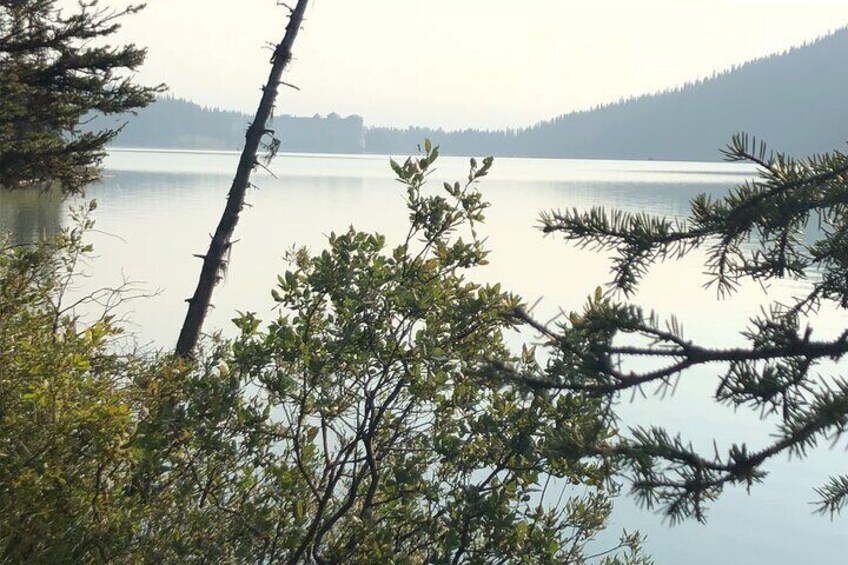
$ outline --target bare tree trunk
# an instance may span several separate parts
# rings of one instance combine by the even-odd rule
[[[189,359],[196,345],[209,308],[214,287],[219,279],[224,258],[231,245],[231,239],[242,209],[251,174],[257,164],[257,153],[263,136],[268,132],[266,125],[273,109],[282,74],[292,55],[292,47],[302,23],[308,0],[299,0],[292,10],[283,40],[276,48],[272,60],[272,68],[254,120],[247,131],[245,144],[228,197],[226,206],[206,254],[203,258],[203,264],[197,288],[192,298],[188,300],[189,306],[176,347],[176,355]]]

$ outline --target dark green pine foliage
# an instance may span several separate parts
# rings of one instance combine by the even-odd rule
[[[634,493],[647,507],[660,507],[672,521],[688,518],[705,519],[705,505],[730,485],[752,486],[765,478],[764,463],[775,457],[803,458],[813,446],[839,441],[848,426],[848,379],[821,364],[841,360],[848,351],[848,330],[829,340],[818,337],[812,316],[821,309],[848,309],[848,156],[836,151],[799,160],[769,152],[764,145],[739,134],[725,153],[729,160],[755,163],[760,175],[717,200],[704,196],[693,199],[689,218],[680,222],[643,215],[598,209],[551,212],[543,216],[543,231],[559,234],[580,246],[613,253],[611,292],[605,296],[599,289],[583,312],[573,314],[557,331],[547,331],[554,354],[544,369],[529,371],[505,367],[500,370],[537,388],[576,391],[610,401],[644,387],[672,387],[695,367],[707,365],[715,369],[714,401],[741,410],[751,410],[773,426],[771,442],[755,448],[742,443],[700,454],[687,442],[661,428],[637,429],[605,453],[619,459],[631,480]],[[720,294],[731,292],[745,280],[765,283],[782,277],[805,281],[806,292],[787,303],[774,302],[750,322],[739,347],[722,349],[686,340],[674,318],[663,323],[633,304],[616,299],[615,290],[631,296],[645,272],[656,262],[679,257],[697,248],[706,250],[706,269]],[[819,512],[836,513],[848,504],[848,477],[842,476],[817,489]],[[814,237],[802,237],[808,223],[820,225]],[[564,453],[586,447],[564,442]],[[653,359],[652,369],[644,369],[646,359]]]
[[[115,47],[103,43],[119,29],[121,18],[139,11],[143,6],[131,6],[117,10],[100,6],[97,0],[80,0],[73,11],[61,10],[55,0],[0,0],[0,186],[11,189],[57,185],[66,193],[79,193],[86,184],[97,178],[99,165],[104,155],[103,147],[119,132],[119,126],[85,133],[80,131],[81,121],[92,112],[107,115],[118,114],[148,105],[161,87],[150,88],[137,85],[130,78],[145,59],[145,50],[132,45]]]

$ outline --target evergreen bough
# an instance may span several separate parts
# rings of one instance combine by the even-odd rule
[[[144,61],[146,50],[131,44],[115,47],[103,43],[119,29],[121,19],[142,9],[144,5],[132,5],[122,9],[102,8],[97,0],[80,0],[72,12],[60,9],[55,0],[0,0],[0,186],[9,189],[58,186],[65,193],[80,193],[85,185],[98,178],[98,166],[105,154],[103,147],[120,132],[120,125],[92,131],[82,127],[95,115],[119,115],[148,105],[163,87],[145,87],[134,83],[132,75]]]
[[[622,394],[647,387],[672,387],[699,365],[717,367],[713,401],[756,413],[773,426],[771,443],[755,449],[743,443],[704,454],[661,427],[638,428],[611,447],[600,448],[587,442],[564,441],[561,448],[565,454],[580,450],[617,459],[631,480],[633,493],[649,508],[659,507],[672,522],[692,517],[705,521],[705,506],[728,485],[752,486],[765,478],[764,464],[775,456],[802,458],[819,443],[832,444],[840,440],[848,425],[848,380],[842,375],[820,374],[821,362],[841,360],[848,351],[848,329],[832,339],[817,339],[812,316],[822,308],[844,310],[848,303],[848,156],[837,151],[800,160],[769,151],[765,144],[741,134],[734,137],[725,154],[729,160],[756,164],[760,174],[716,200],[702,194],[691,201],[691,214],[682,221],[602,209],[555,211],[542,215],[542,231],[560,235],[582,247],[609,252],[613,255],[611,292],[598,291],[581,313],[574,313],[555,330],[547,329],[520,309],[515,313],[547,336],[553,355],[544,367],[535,369],[494,363],[496,372],[539,389],[570,391],[606,399],[610,404]],[[717,348],[685,339],[675,318],[662,323],[655,315],[616,297],[633,295],[643,275],[657,262],[684,256],[695,249],[706,250],[706,270],[720,296],[732,292],[744,281],[768,282],[777,279],[804,281],[806,292],[787,303],[774,301],[743,331],[739,347]],[[842,475],[817,489],[819,513],[834,514],[848,505],[848,476]],[[803,237],[808,222],[818,223],[815,238]],[[652,369],[639,369],[631,362],[653,358]],[[620,337],[629,335],[626,346]]]

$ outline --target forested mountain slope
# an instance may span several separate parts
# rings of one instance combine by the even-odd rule
[[[743,131],[769,141],[773,148],[800,155],[820,152],[843,146],[848,137],[848,75],[843,66],[848,57],[848,29],[844,28],[838,32],[807,45],[744,64],[727,72],[663,93],[645,96],[584,112],[568,114],[521,131],[515,137],[514,154],[526,156],[683,159],[703,160],[721,158],[718,149],[726,144],[734,132]]]

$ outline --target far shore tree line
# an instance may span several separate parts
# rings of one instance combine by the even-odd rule
[[[839,119],[848,93],[848,79],[832,70],[832,62],[848,57],[848,28],[843,28],[802,46],[739,65],[725,72],[672,89],[565,114],[527,126],[494,129],[466,128],[448,129],[418,125],[392,127],[375,124],[372,116],[330,114],[296,117],[279,112],[272,123],[281,141],[281,152],[295,152],[404,155],[426,138],[441,146],[445,155],[490,155],[506,157],[719,161],[723,158],[720,149],[739,130],[766,140],[783,152],[798,155],[825,152],[844,144],[844,129]],[[241,134],[251,118],[244,113],[206,108],[186,100],[161,96],[158,102],[140,111],[138,116],[125,119],[127,126],[113,143],[126,147],[143,147],[240,150],[243,139]],[[95,121],[89,127],[96,129],[102,124]]]
[[[271,294],[280,308],[274,320],[240,313],[233,340],[201,329],[263,147],[272,158],[285,132],[272,131],[267,121],[309,3],[301,0],[286,7],[290,13],[218,227],[203,260],[199,283],[174,352],[127,351],[115,345],[123,330],[108,307],[92,322],[79,316],[81,306],[118,303],[129,297],[125,288],[95,290],[83,303],[68,301],[81,262],[91,251],[85,236],[94,227],[95,202],[76,210],[70,228],[30,246],[0,242],[0,562],[567,563],[649,563],[638,532],[603,535],[621,483],[645,506],[674,520],[706,520],[709,505],[727,488],[752,487],[765,479],[768,461],[788,454],[800,459],[819,444],[838,443],[848,423],[848,379],[820,373],[820,365],[848,354],[848,332],[823,340],[809,323],[819,308],[848,308],[848,157],[836,151],[796,160],[742,134],[733,138],[725,156],[758,166],[759,176],[719,199],[695,198],[685,221],[599,209],[544,212],[541,230],[613,255],[613,281],[589,299],[585,309],[548,326],[536,320],[520,297],[495,284],[471,283],[467,274],[486,263],[488,251],[477,230],[489,206],[478,188],[493,167],[493,159],[471,160],[467,177],[437,188],[426,184],[440,148],[424,140],[418,156],[389,164],[406,195],[410,230],[401,242],[353,229],[331,234],[324,251],[295,250]],[[55,0],[0,0],[0,184],[3,190],[84,192],[117,130],[82,131],[79,124],[91,110],[111,117],[149,105],[161,88],[140,86],[128,77],[145,59],[142,48],[101,46],[139,6],[116,11],[91,0],[81,0],[75,10],[60,11]],[[728,294],[745,281],[767,282],[781,277],[804,281],[808,292],[791,303],[774,303],[741,334],[738,347],[723,349],[685,339],[674,320],[662,321],[627,302],[653,264],[698,250],[704,250],[715,288]],[[770,444],[699,453],[684,439],[658,427],[621,431],[614,401],[633,391],[669,387],[703,364],[716,368],[713,401],[762,415],[775,428]],[[848,505],[848,475],[817,486],[817,512],[834,515]],[[520,352],[508,347],[503,336],[514,330],[535,336]],[[811,220],[823,226],[814,242],[800,237]],[[655,358],[660,369],[638,370],[632,359]]]

